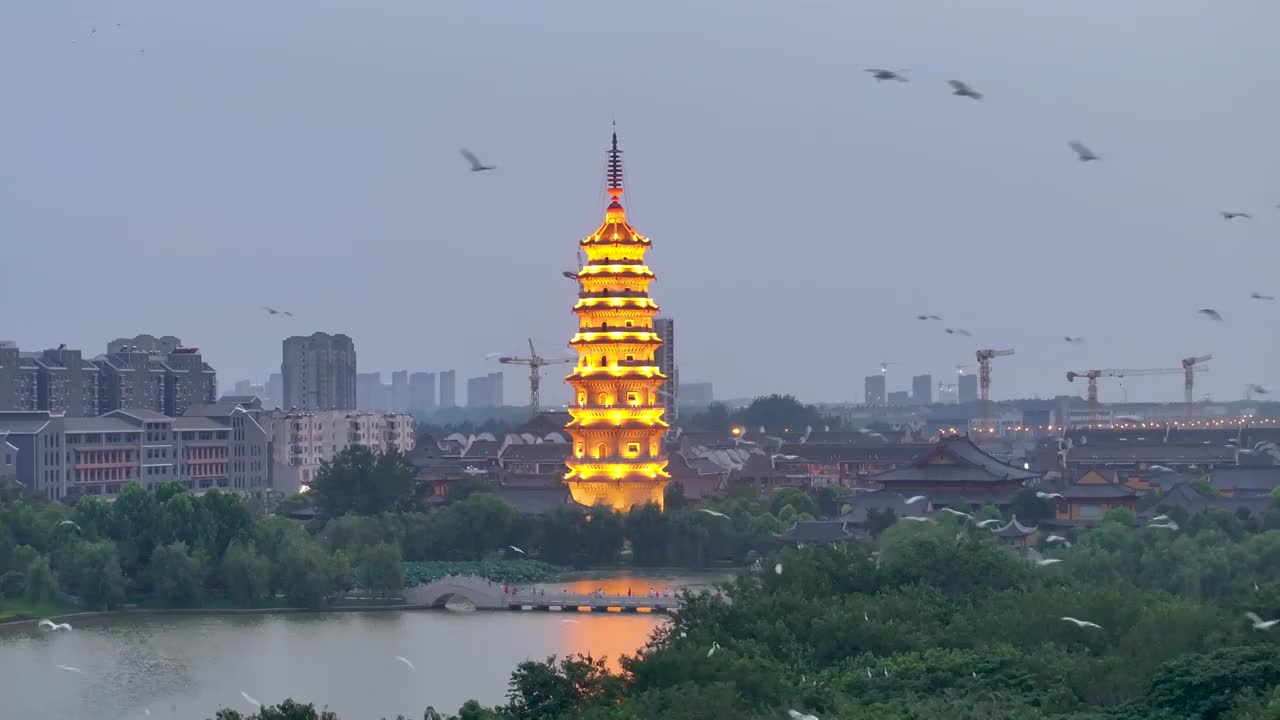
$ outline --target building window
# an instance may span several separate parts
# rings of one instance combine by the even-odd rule
[[[634,326],[633,325],[633,321],[629,320],[625,321],[625,326],[629,328]]]
[[[631,405],[637,405],[640,403],[639,396],[638,392],[628,392],[626,398],[627,396],[627,403]]]
[[[581,458],[584,454],[584,445],[581,441],[575,444],[575,456]]]
[[[606,443],[601,443],[596,446],[594,457],[598,459],[606,457],[608,454],[608,447]]]
[[[597,405],[609,405],[608,399],[609,400],[607,393],[602,392],[597,395]]]
[[[639,455],[640,451],[640,444],[636,442],[632,442],[627,444],[627,453],[628,457],[635,457]]]
[[[581,406],[586,404],[586,393],[581,391],[578,395],[578,404]]]

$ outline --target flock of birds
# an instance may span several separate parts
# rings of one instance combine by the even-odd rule
[[[910,81],[909,70],[896,70],[884,68],[866,68],[866,72],[879,82],[890,81],[905,83]],[[1069,140],[1066,145],[1074,153],[1077,160],[1084,163],[1101,161],[1103,157],[1079,140]],[[952,79],[947,81],[953,95],[979,101],[985,96],[965,81]],[[1254,217],[1248,212],[1223,210],[1218,213],[1224,221],[1250,220]],[[1220,311],[1210,306],[1197,310],[1198,315],[1214,322],[1223,322],[1224,318]],[[966,329],[953,327],[945,327],[944,332],[949,335],[971,337],[972,333]],[[1275,296],[1254,291],[1250,293],[1250,299],[1258,301],[1275,301]],[[942,321],[941,317],[934,314],[920,314],[915,317],[923,321]],[[1083,337],[1064,336],[1065,341],[1072,344],[1085,342]]]

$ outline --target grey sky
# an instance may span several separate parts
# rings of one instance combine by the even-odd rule
[[[1199,385],[1219,399],[1242,396],[1244,383],[1280,384],[1280,303],[1250,302],[1249,291],[1280,295],[1279,3],[1272,0],[860,0],[748,2],[565,2],[14,0],[0,5],[0,336],[31,350],[66,343],[98,353],[117,335],[172,333],[203,349],[225,383],[278,369],[281,337],[320,329],[354,336],[363,370],[458,368],[461,378],[494,368],[484,353],[520,351],[531,334],[550,356],[571,336],[573,285],[559,276],[603,213],[603,151],[615,116],[625,154],[630,218],[653,241],[654,297],[677,321],[682,379],[714,381],[720,397],[790,391],[809,401],[861,398],[862,378],[890,359],[897,389],[916,371],[945,376],[979,347],[1016,347],[1017,356],[996,361],[994,398],[1081,391],[1063,378],[1066,369],[1175,366],[1186,354],[1216,355]],[[1178,399],[1179,378],[1131,378],[1129,399]],[[877,84],[863,67],[911,67],[913,82]],[[457,152],[464,145],[501,167],[494,173],[470,175]],[[987,95],[982,103],[948,95],[946,79],[961,78]],[[916,313],[937,313],[975,337],[950,337]],[[1105,160],[1078,164],[1065,144],[1080,138]],[[512,368],[506,384],[509,403],[525,397],[524,377]],[[1251,211],[1253,221],[1223,222],[1219,210]],[[1195,316],[1206,305],[1224,313],[1221,326]],[[261,304],[291,309],[297,318],[267,317]]]

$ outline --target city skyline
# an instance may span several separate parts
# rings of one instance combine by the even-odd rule
[[[887,2],[782,6],[506,7],[483,54],[465,41],[482,11],[463,5],[431,10],[398,0],[377,8],[308,7],[309,32],[296,31],[296,3],[145,11],[116,2],[18,5],[0,35],[14,111],[0,118],[0,153],[11,159],[0,179],[0,234],[32,240],[14,244],[0,273],[0,302],[11,322],[4,334],[25,347],[100,347],[117,335],[161,327],[195,340],[223,377],[265,380],[281,338],[320,330],[350,334],[361,347],[361,369],[454,368],[466,378],[495,370],[484,354],[517,352],[529,336],[548,354],[563,350],[570,287],[557,277],[575,261],[566,248],[603,207],[599,149],[590,141],[616,116],[636,160],[629,169],[634,218],[655,238],[656,292],[681,326],[682,376],[715,382],[722,398],[785,392],[807,401],[852,400],[882,357],[904,363],[889,373],[944,375],[980,348],[1017,348],[994,372],[993,399],[1080,393],[1064,379],[1066,370],[1173,367],[1184,356],[1215,354],[1199,386],[1218,400],[1242,396],[1245,383],[1273,384],[1275,303],[1248,300],[1251,291],[1280,296],[1268,269],[1278,263],[1280,149],[1264,142],[1277,106],[1265,88],[1274,65],[1263,62],[1280,6],[1239,1],[1148,9],[1089,0],[1046,8]],[[131,314],[106,323],[57,299],[36,304],[48,278],[31,267],[56,267],[66,287],[99,288],[103,278],[146,276],[147,280],[113,285],[112,299]],[[852,306],[866,307],[852,332],[826,334],[827,351],[803,358],[790,343],[752,341],[752,363],[733,363],[728,347],[769,327],[804,335],[841,324]],[[604,22],[665,41],[660,63],[595,31]],[[363,300],[429,312],[429,332],[406,333]],[[1177,378],[1126,382],[1130,399],[1179,400]],[[797,21],[812,35],[768,59],[750,50]],[[549,50],[523,30],[535,23],[580,43],[572,50]],[[876,83],[863,68],[914,66],[910,83]],[[985,91],[982,103],[951,96],[944,83],[957,76]],[[499,167],[469,174],[457,151],[465,145]],[[974,337],[951,337],[915,314],[937,313]],[[1077,163],[1066,143],[1079,137],[1104,161]],[[793,272],[799,242],[826,261]],[[558,374],[547,373],[548,404],[568,399]],[[429,77],[432,93],[404,93],[408,78]],[[154,302],[183,294],[219,298],[217,303]],[[1224,324],[1195,317],[1203,306],[1222,310]],[[1253,219],[1223,221],[1223,210],[1252,211]],[[616,64],[580,61],[621,51]],[[293,318],[262,312],[263,304],[293,311]],[[1192,90],[1170,93],[1169,76]],[[664,9],[683,17],[674,30]],[[728,301],[750,311],[724,313]]]

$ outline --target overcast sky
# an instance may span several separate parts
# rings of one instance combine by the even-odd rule
[[[996,360],[995,399],[1081,391],[1064,380],[1067,369],[1176,367],[1187,354],[1215,354],[1199,386],[1219,399],[1240,398],[1246,382],[1280,385],[1280,303],[1250,301],[1250,291],[1280,296],[1280,2],[1270,0],[815,0],[663,2],[338,0],[11,0],[0,7],[0,334],[33,351],[63,342],[96,354],[117,336],[174,334],[203,350],[225,384],[278,371],[281,338],[321,330],[352,335],[362,371],[458,369],[460,379],[494,369],[489,352],[520,352],[531,335],[546,355],[568,354],[574,285],[559,276],[603,214],[603,151],[615,117],[624,149],[630,218],[653,241],[654,297],[676,319],[682,380],[714,380],[718,398],[790,391],[806,401],[862,399],[862,378],[890,360],[891,389],[906,389],[911,373],[947,374],[981,347],[1016,348],[1017,356]],[[1129,400],[1179,399],[1177,376],[1129,379]],[[866,67],[911,68],[911,83],[876,83]],[[500,166],[490,174],[467,173],[461,146]],[[963,79],[987,96],[980,102],[948,95],[949,78]],[[1082,139],[1105,160],[1079,164],[1065,144]],[[507,372],[508,403],[525,398],[524,375]],[[1219,325],[1196,317],[1199,307],[1216,307],[1227,320]],[[1220,210],[1250,211],[1254,220],[1224,222]],[[296,318],[267,317],[263,304],[292,310]],[[968,328],[973,339],[945,335],[942,325]],[[946,323],[916,321],[917,313],[939,313]],[[1103,385],[1103,399],[1121,399],[1115,383]]]

